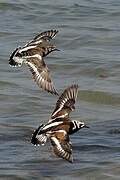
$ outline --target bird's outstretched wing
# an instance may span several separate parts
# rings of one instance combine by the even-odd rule
[[[57,118],[63,118],[63,121],[65,118],[65,120],[69,117],[69,113],[75,109],[75,102],[77,97],[78,91],[78,85],[75,84],[71,86],[64,90],[64,91],[59,98],[56,104],[56,106],[51,116],[51,119],[48,121],[52,121],[56,119]]]
[[[50,40],[51,39],[55,37],[58,32],[57,30],[48,30],[50,31],[46,31],[39,34],[35,37],[34,38],[34,39],[27,43],[25,46],[16,48],[12,53],[10,56],[9,60],[9,64],[14,67],[20,66],[18,67],[22,66],[23,63],[25,58],[29,57],[27,56],[32,56],[37,54],[41,56],[42,57],[46,56],[53,51],[58,50],[55,45],[54,45],[49,42]]]
[[[52,136],[50,138],[54,153],[59,157],[60,157],[70,162],[73,162],[72,151],[71,143],[69,141],[69,137],[65,130],[57,130],[59,131],[54,131]]]
[[[44,58],[40,58],[42,57],[38,55],[35,55],[31,57],[26,60],[25,62],[28,66],[31,72],[32,72],[32,76],[34,80],[38,85],[38,86],[47,91],[53,94],[58,95],[58,94],[55,88],[54,87],[53,82],[52,82],[48,68],[45,63],[43,59]]]
[[[48,42],[55,37],[58,32],[58,30],[47,30],[49,31],[45,31],[41,33],[34,37],[34,39],[29,42],[24,46],[27,46],[36,45],[44,42]]]

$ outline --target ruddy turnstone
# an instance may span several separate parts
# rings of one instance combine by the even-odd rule
[[[79,129],[87,127],[85,128],[89,127],[83,123],[85,122],[82,122],[74,120],[70,120],[69,116],[70,112],[74,110],[75,108],[75,102],[77,97],[78,91],[78,85],[73,85],[64,90],[64,91],[57,101],[55,109],[52,114],[51,117],[48,122],[44,126],[43,124],[38,127],[34,132],[31,139],[31,143],[35,145],[40,145],[38,144],[44,145],[46,142],[48,137],[50,139],[53,149],[54,153],[58,156],[70,162],[73,162],[72,149],[71,143],[69,138],[69,134],[70,135],[78,131]]]
[[[23,63],[28,65],[29,68],[32,73],[32,76],[33,78],[41,88],[53,94],[58,95],[58,94],[55,88],[54,87],[53,82],[52,82],[48,68],[43,59],[43,58],[53,51],[57,50],[59,50],[55,48],[57,47],[53,45],[49,42],[50,40],[50,39],[54,38],[58,32],[57,30],[51,30],[43,32],[42,33],[37,35],[34,39],[27,43],[25,46],[16,48],[12,54],[11,55],[9,60],[9,64],[14,67],[18,66],[22,66]]]

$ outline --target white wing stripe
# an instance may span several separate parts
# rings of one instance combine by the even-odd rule
[[[26,50],[32,49],[36,47],[36,45],[34,46],[29,46],[24,48],[24,47],[18,51],[20,52],[18,53],[22,53],[24,51],[28,51]]]
[[[33,57],[34,58],[35,57],[39,59],[40,60],[42,60],[42,56],[38,54],[34,54],[36,55],[27,56],[23,56],[23,58],[27,59],[28,58],[32,58]]]
[[[57,147],[57,149],[63,153],[65,152],[62,148],[57,138],[53,137],[50,138],[55,142],[55,143]]]
[[[40,75],[37,69],[34,65],[35,64],[31,64],[33,63],[27,61],[26,63],[31,67],[36,74],[36,76],[40,76]]]
[[[43,130],[45,130],[55,126],[57,126],[63,123],[63,121],[61,121],[59,122],[50,123],[50,124],[44,126],[42,129]]]

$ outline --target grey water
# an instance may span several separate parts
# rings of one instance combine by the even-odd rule
[[[1,0],[0,3],[0,180],[27,180],[50,179],[60,180],[64,179],[97,180],[116,180],[120,179],[120,0],[80,0],[52,1],[44,0],[46,1],[36,0],[32,1],[28,0]],[[74,162],[75,163],[71,164],[55,156],[52,151],[50,143],[40,147],[35,147],[29,142],[34,129],[40,124],[47,122],[55,106],[57,100],[56,96],[47,93],[38,88],[31,78],[31,74],[26,66],[19,68],[13,68],[9,66],[8,62],[10,54],[16,47],[21,46],[33,38],[37,33],[51,29],[56,29],[60,31],[55,38],[54,42],[60,50],[59,52],[53,52],[44,59],[50,70],[52,79],[60,94],[68,86],[74,83],[79,84],[79,91],[75,111],[71,113],[70,118],[83,121],[91,128],[81,130],[70,137],[72,143]]]

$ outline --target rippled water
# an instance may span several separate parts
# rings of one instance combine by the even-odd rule
[[[37,0],[31,1],[18,0],[14,1],[10,0],[0,1],[0,94],[0,180],[7,180],[54,179],[60,180],[64,179],[99,180],[103,179],[116,180],[120,178],[120,22],[120,1],[109,0],[105,1],[101,0],[97,1],[95,0],[67,1],[47,1],[49,0],[41,1]],[[64,88],[73,83],[78,83],[80,87],[78,98],[76,105],[76,111],[71,114],[71,118],[84,120],[90,127],[90,129],[84,129],[75,134],[71,138],[73,149],[74,163],[71,164],[61,159],[55,157],[52,152],[49,143],[44,147],[35,147],[30,144],[30,140],[33,130],[41,123],[47,121],[54,107],[57,98],[45,92],[41,91],[31,79],[31,74],[26,67],[16,69],[9,67],[8,62],[9,56],[13,49],[24,44],[38,33],[50,29],[58,29],[59,33],[55,39],[56,46],[62,51],[52,53],[45,59],[51,71],[52,77],[57,88],[61,93]]]

